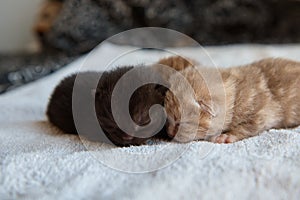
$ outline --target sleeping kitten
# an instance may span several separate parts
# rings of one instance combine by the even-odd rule
[[[103,72],[101,78],[98,83],[97,88],[93,88],[94,83],[99,79],[101,73],[97,72],[86,72],[80,73],[81,79],[84,78],[80,83],[80,97],[79,101],[83,101],[88,98],[95,98],[95,110],[98,121],[102,129],[111,142],[119,146],[137,145],[145,143],[149,138],[132,137],[136,133],[127,134],[118,127],[112,115],[111,104],[111,97],[116,84],[123,75],[134,67],[123,67],[107,72]],[[47,114],[49,121],[67,133],[76,134],[77,132],[74,122],[72,110],[72,96],[74,84],[77,75],[74,74],[61,81],[52,94],[47,110]],[[149,110],[152,105],[157,104],[163,105],[164,95],[166,91],[165,87],[155,84],[147,84],[138,88],[131,97],[129,103],[129,112],[133,120],[137,125],[144,126],[150,123]],[[167,139],[166,131],[152,130],[147,130],[151,133],[160,131],[154,137]],[[143,76],[151,76],[151,74],[146,74],[150,71],[143,70],[141,66],[141,73],[136,77],[136,80],[143,79]],[[82,112],[85,116],[85,112],[92,112],[92,108],[85,108],[83,104]],[[123,86],[123,91],[127,93],[127,89],[134,80]],[[160,123],[157,120],[161,117],[154,118],[155,123]],[[93,136],[86,135],[87,139],[93,138]],[[90,119],[82,119],[87,121],[87,126]],[[91,95],[94,91],[95,96]],[[145,71],[144,75],[141,74]]]
[[[212,93],[207,85],[213,86],[213,79],[204,80],[202,76],[198,72],[196,68],[192,66],[185,67],[180,73],[186,78],[194,90],[195,95],[186,94],[186,88],[182,85],[182,81],[177,74],[172,75],[168,80],[171,86],[165,97],[165,107],[168,117],[167,131],[169,136],[173,137],[180,142],[185,142],[203,139],[218,143],[231,143],[249,137],[255,136],[264,131],[273,128],[285,128],[294,127],[300,124],[300,63],[284,59],[280,59],[268,58],[248,65],[223,69],[219,69],[223,83],[218,90],[216,87]],[[176,96],[183,96],[184,101],[189,111],[199,111],[199,116],[192,118],[185,122],[181,122],[181,110]],[[211,69],[199,66],[198,71],[209,74]],[[223,87],[226,95],[223,101],[220,95]],[[191,137],[193,131],[196,125],[197,131],[195,137]],[[180,125],[182,132],[177,136],[177,131]]]

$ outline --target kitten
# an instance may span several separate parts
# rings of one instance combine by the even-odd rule
[[[95,98],[95,108],[97,119],[102,129],[111,142],[119,146],[124,146],[144,144],[150,138],[141,138],[137,136],[138,132],[130,134],[127,134],[118,127],[113,117],[111,107],[111,102],[112,94],[116,84],[123,75],[134,67],[122,67],[106,72],[101,73],[97,72],[84,72],[79,74],[82,80],[79,84],[80,90],[80,97],[79,101],[83,101],[88,98]],[[74,74],[61,81],[54,91],[50,99],[47,111],[47,115],[50,122],[58,127],[66,133],[77,134],[72,111],[72,96],[74,84],[77,74]],[[152,105],[157,104],[163,105],[164,95],[166,91],[165,87],[155,84],[146,84],[135,90],[130,99],[129,104],[129,112],[133,120],[137,125],[144,126],[150,123],[149,110]],[[135,78],[136,80],[143,79],[143,76],[151,76],[146,69],[146,67],[140,67],[141,70]],[[161,131],[152,129],[154,130],[145,130],[151,132],[160,132],[153,137],[167,139],[166,131],[163,128]],[[133,80],[123,85],[122,90],[126,92]],[[82,112],[85,116],[85,112],[93,112],[91,108],[85,108],[83,104]],[[102,75],[98,83],[97,88],[93,88],[93,83],[99,79],[100,75]],[[154,119],[154,123],[158,123],[161,116]],[[86,121],[88,126],[89,119],[82,119]],[[131,135],[137,135],[135,138]],[[96,95],[92,95],[93,91]]]
[[[169,136],[180,142],[187,142],[193,140],[199,140],[203,139],[218,143],[230,143],[257,135],[266,130],[273,128],[287,128],[294,127],[300,124],[300,63],[294,61],[283,59],[268,58],[248,65],[223,69],[219,69],[223,85],[215,83],[214,77],[217,76],[216,71],[211,68],[187,66],[180,73],[187,79],[190,85],[194,90],[195,94],[186,94],[187,88],[183,86],[178,74],[173,74],[168,80],[171,86],[166,95],[164,104],[168,117],[167,131]],[[189,118],[188,121],[181,122],[181,108],[176,96],[180,96],[184,98],[184,103],[187,108],[186,112],[200,111],[198,116]],[[205,74],[215,75],[205,80],[197,70]],[[178,126],[182,127],[179,136],[177,136]],[[195,136],[191,137],[194,133],[190,130],[195,130],[195,126],[197,130]],[[223,88],[225,92],[224,98],[221,97]],[[217,85],[213,90],[209,90],[214,84]]]

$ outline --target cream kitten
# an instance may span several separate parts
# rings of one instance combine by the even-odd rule
[[[285,128],[294,127],[300,124],[300,63],[292,60],[268,58],[248,65],[216,70],[212,68],[198,67],[193,67],[192,64],[183,64],[180,74],[184,76],[194,90],[194,94],[187,94],[187,88],[182,83],[182,79],[178,74],[174,74],[169,77],[170,90],[166,94],[164,105],[168,116],[167,131],[169,136],[174,137],[179,142],[185,142],[203,139],[219,143],[229,143],[253,136],[257,135],[263,131],[273,128]],[[181,122],[181,117],[182,111],[187,113],[198,112],[197,117],[191,117],[186,121]],[[177,96],[183,98],[184,106],[187,110],[181,110]],[[221,81],[215,81],[219,70]],[[192,130],[195,130],[195,126],[197,130],[195,136]],[[181,131],[177,134],[178,127],[181,127]],[[179,69],[176,62],[174,69]],[[172,66],[172,62],[169,61],[167,65]]]

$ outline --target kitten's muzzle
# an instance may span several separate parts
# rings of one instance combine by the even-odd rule
[[[172,138],[175,137],[178,131],[179,125],[181,124],[177,123],[174,123],[174,125],[169,123],[168,121],[167,124],[167,132],[168,136]]]

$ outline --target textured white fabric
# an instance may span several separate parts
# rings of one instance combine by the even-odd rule
[[[47,122],[45,111],[49,96],[55,86],[64,76],[78,70],[86,58],[81,58],[64,69],[50,76],[0,96],[0,199],[148,199],[300,199],[300,128],[285,130],[271,130],[255,137],[232,144],[213,144],[206,142],[193,142],[188,144],[164,143],[156,145],[146,145],[137,147],[119,148],[98,144],[89,144],[93,149],[93,153],[87,150],[78,137],[64,134]],[[243,64],[269,56],[280,56],[300,61],[300,45],[280,46],[235,45],[231,46],[211,47],[206,49],[216,65],[227,66]],[[122,153],[139,153],[138,157],[143,157],[143,152],[149,152],[168,144],[174,151],[186,145],[188,149],[174,163],[159,170],[146,173],[129,173],[116,170],[101,164],[92,154],[97,153],[105,155],[107,159],[119,162],[124,168],[135,169],[148,165],[140,160],[122,160]],[[107,44],[95,50],[99,54],[87,60],[88,65],[102,71],[106,65],[115,54],[126,52],[131,47],[120,47]],[[123,64],[136,64],[145,60],[154,61],[166,54],[154,51],[139,51],[116,62]],[[187,48],[170,50],[193,58],[204,64],[212,64],[209,60],[202,55],[197,53],[199,49]],[[212,148],[207,155],[203,156],[202,148]],[[96,59],[104,65],[95,64]],[[157,162],[161,161],[158,155]]]

